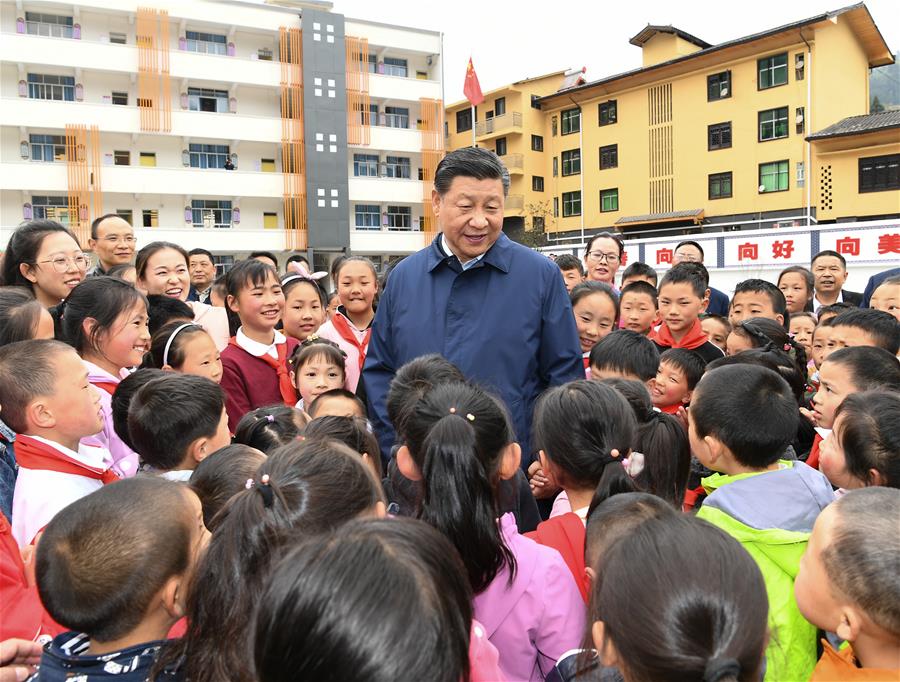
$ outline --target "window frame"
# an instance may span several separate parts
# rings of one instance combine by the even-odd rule
[[[232,227],[233,223],[233,205],[231,200],[197,199],[191,199],[192,221],[193,228],[204,228],[203,213],[207,211],[213,211],[214,217],[213,229],[227,229]]]
[[[65,135],[58,135],[38,133],[29,135],[30,156],[30,161],[43,163],[66,162],[67,151],[66,150],[66,140]],[[49,159],[47,152],[49,151]]]
[[[458,134],[472,130],[473,122],[472,109],[468,107],[456,112],[456,133]],[[461,123],[466,127],[461,127]]]
[[[717,101],[730,98],[732,95],[732,88],[731,69],[707,75],[707,102]],[[727,88],[727,95],[721,95],[721,89],[724,84]],[[716,96],[712,96],[713,87],[717,89],[719,94]]]
[[[532,175],[532,192],[544,192],[545,190],[544,176],[540,176]]]
[[[113,165],[122,166],[130,166],[131,154],[130,150],[113,150]],[[127,161],[127,163],[118,163],[119,158],[125,158]]]
[[[226,145],[195,143],[188,143],[189,165],[190,168],[205,169],[224,169],[226,161],[231,158],[230,146]]]
[[[617,100],[607,100],[609,101],[598,103],[598,126],[614,125],[618,122],[617,109]]]
[[[502,136],[495,139],[495,151],[496,155],[501,157],[508,154],[508,141],[506,137]],[[502,153],[501,150],[501,145],[502,147]]]
[[[28,89],[28,98],[49,101],[75,101],[75,80],[73,76],[50,74],[28,73],[26,77]],[[38,96],[38,94],[45,95],[49,94],[51,96]],[[56,98],[56,94],[61,95]]]
[[[612,212],[616,212],[620,210],[619,203],[619,191],[617,187],[605,189],[599,191],[600,205],[600,213]],[[604,208],[604,199],[614,199],[615,203],[615,208]]]
[[[531,147],[532,151],[543,152],[544,150],[543,136],[532,134],[531,137]]]
[[[612,144],[599,147],[599,166],[600,170],[604,170],[616,168],[618,167],[618,144]],[[608,157],[606,163],[604,163],[604,156]]]
[[[381,206],[376,204],[356,204],[354,208],[354,226],[356,230],[380,230],[382,226],[381,223]],[[368,224],[367,219],[374,217],[374,224]],[[374,209],[374,211],[365,209]]]
[[[385,169],[385,177],[396,179],[411,179],[411,157],[393,156],[385,156],[384,171]]]
[[[185,30],[185,51],[203,54],[210,54],[223,56],[227,56],[227,44],[228,42],[226,34],[217,34],[199,31]]]
[[[770,190],[757,191],[760,194],[768,194],[782,192],[790,190],[790,163],[789,159],[783,159],[778,161],[761,163],[758,166],[758,187],[766,185],[763,181],[763,168],[769,166],[778,166],[776,171],[778,180],[783,175],[785,179],[785,186],[782,190],[778,188]],[[781,168],[784,163],[784,169],[783,174]]]
[[[380,159],[378,154],[369,154],[353,153],[353,177],[379,177],[379,163]],[[365,169],[366,172],[360,172],[361,169]]]
[[[759,143],[781,139],[785,139],[790,136],[789,115],[790,108],[786,106],[759,111],[758,114],[758,123],[757,128]],[[771,124],[773,137],[763,137],[763,124]],[[783,123],[784,135],[776,135],[779,123]],[[773,114],[771,121],[764,121],[763,118],[767,114]],[[778,114],[783,111],[784,113],[783,117]]]
[[[892,191],[900,189],[900,154],[892,154],[870,157],[858,158],[858,193],[863,194],[885,191]],[[879,162],[885,163],[887,169],[884,182],[880,184],[876,182],[867,183],[865,188],[863,184],[864,162],[867,162],[873,166]],[[869,175],[874,175],[874,173],[869,173]],[[894,178],[890,177],[893,173]]]
[[[732,148],[732,121],[718,123],[710,124],[709,123],[707,133],[708,151]],[[727,130],[727,144],[722,141],[722,133]],[[718,135],[719,143],[714,143],[714,138]]]
[[[188,103],[188,110],[191,111],[209,113],[229,113],[229,94],[227,90],[195,87],[188,87],[187,91]],[[216,107],[214,111],[210,111],[202,108],[201,104],[201,100],[214,100]]]
[[[560,112],[560,133],[562,136],[581,132],[580,117],[581,112],[579,108],[575,107]]]
[[[789,81],[788,70],[788,52],[783,52],[770,55],[757,59],[757,87],[758,91],[765,90],[780,86],[787,85]],[[784,71],[784,82],[775,82],[773,77],[776,70],[783,67]],[[763,75],[764,71],[770,73],[770,79],[772,79],[769,84],[763,86]],[[783,65],[774,64],[774,61],[780,58],[784,59]]]
[[[715,200],[729,198],[733,197],[733,171],[725,171],[727,172],[713,173],[708,175],[708,200]],[[728,183],[728,194],[722,193],[721,188],[726,178]],[[714,183],[718,183],[720,190],[718,194],[714,195],[713,190]]]
[[[34,219],[47,219],[54,220],[64,225],[69,225],[69,217],[68,200],[67,196],[37,195],[31,195],[31,201]]]
[[[412,230],[412,208],[408,206],[388,205],[386,214],[387,216],[386,228],[389,230],[403,230],[405,231]],[[396,222],[405,223],[405,225],[391,224]]]
[[[562,214],[563,218],[579,216],[582,214],[582,203],[580,190],[576,190],[571,192],[564,192],[562,195]],[[577,212],[573,209],[577,201]]]
[[[565,150],[561,152],[561,176],[566,177],[581,174],[581,165],[580,148],[576,148],[569,150]],[[577,162],[577,169],[573,168]]]
[[[506,104],[505,97],[497,97],[494,102],[494,115],[498,117],[506,114]]]

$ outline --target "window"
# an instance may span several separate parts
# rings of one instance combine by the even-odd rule
[[[759,112],[758,117],[758,134],[760,142],[776,139],[788,137],[788,107],[779,107],[781,108],[772,109]]]
[[[73,38],[73,18],[69,16],[64,16],[32,12],[26,12],[26,32],[31,35],[37,35],[50,37]]]
[[[261,172],[276,172],[276,164],[274,159],[270,159],[262,158],[260,161],[260,168]]]
[[[130,165],[130,151],[124,150],[118,150],[113,152],[114,160],[114,165],[122,165],[126,166]]]
[[[795,80],[799,81],[804,79],[805,71],[805,55],[802,53],[796,53],[794,56]]]
[[[554,156],[552,160],[552,173],[553,177],[557,177],[558,175],[558,157]]]
[[[234,256],[230,255],[222,255],[214,254],[213,261],[216,268],[216,276],[220,276],[224,274],[234,266]]]
[[[504,136],[495,140],[495,151],[498,156],[503,156],[507,154],[507,140]]]
[[[723,123],[713,124],[708,126],[708,150],[712,150],[728,148],[732,147],[732,129],[731,122],[725,122]]]
[[[379,205],[357,204],[355,208],[355,225],[356,229],[371,230],[376,230],[380,229],[380,225],[381,213]]]
[[[112,91],[111,96],[112,104],[115,105],[128,106],[128,92]]]
[[[563,213],[563,217],[576,216],[581,215],[581,191],[575,191],[573,192],[567,192],[562,194]]]
[[[192,223],[194,227],[230,228],[232,223],[232,202],[229,200],[213,200],[195,199],[191,201],[192,215]]]
[[[158,210],[154,209],[142,209],[142,226],[146,228],[151,228],[158,227]]]
[[[565,176],[579,174],[581,170],[580,157],[580,149],[575,149],[562,152],[562,175]]]
[[[467,108],[456,112],[456,132],[459,133],[471,130],[473,125],[472,120],[472,108]]]
[[[53,135],[31,134],[29,137],[31,148],[31,160],[47,162],[66,161],[66,147],[65,136],[59,135]]]
[[[133,226],[133,211],[130,209],[116,209],[115,213],[129,224]]]
[[[378,172],[379,156],[367,154],[354,154],[353,160],[354,177],[378,177]]]
[[[263,212],[263,229],[278,229],[278,214],[273,212]]]
[[[558,132],[558,121],[556,116],[551,116],[551,128],[552,136],[557,136]]]
[[[388,229],[411,229],[411,207],[397,206],[389,206],[387,212],[387,225]]]
[[[210,168],[224,169],[226,160],[230,157],[229,145],[199,144],[189,143],[189,161],[190,167],[203,169]]]
[[[387,127],[409,129],[409,109],[399,107],[385,106],[385,119]]]
[[[383,73],[386,75],[407,77],[408,73],[408,61],[405,59],[386,57],[384,59],[384,68]]]
[[[227,113],[229,111],[228,92],[224,90],[217,90],[193,87],[188,87],[188,96],[189,110],[197,111]]]
[[[599,125],[603,126],[617,123],[617,100],[612,100],[598,105],[598,113]]]
[[[600,207],[601,212],[613,212],[619,210],[619,204],[618,191],[617,187],[612,189],[602,190],[600,192]]]
[[[618,167],[618,157],[617,144],[602,146],[599,148],[600,158],[600,170]]]
[[[386,177],[394,178],[411,179],[411,168],[410,159],[406,157],[390,156],[386,156],[385,173]]]
[[[797,162],[796,167],[796,186],[799,188],[803,188],[805,185],[805,166],[804,162]]]
[[[532,191],[537,192],[544,192],[544,178],[541,176],[532,176]]]
[[[559,217],[559,197],[553,197],[553,216],[555,217]]]
[[[544,150],[543,141],[543,136],[535,135],[531,134],[531,150],[541,152]]]
[[[154,167],[157,165],[156,160],[156,154],[152,152],[140,152],[139,157],[140,165],[146,167]]]
[[[494,115],[499,117],[506,113],[505,104],[505,97],[500,97],[495,100],[494,111]]]
[[[858,163],[859,167],[859,193],[865,193],[900,189],[900,153],[886,156],[861,158]]]
[[[540,97],[541,96],[532,94],[530,97],[530,103],[531,107],[539,110],[541,109],[541,105],[539,101]]]
[[[580,110],[576,108],[563,111],[561,113],[561,134],[564,135],[575,133],[580,131]]]
[[[714,101],[731,97],[731,71],[725,71],[707,76],[707,97],[708,101]]]
[[[67,196],[32,196],[33,215],[34,219],[45,219],[54,220],[63,224],[69,224],[68,200]]]
[[[783,53],[758,60],[758,89],[761,90],[786,84],[788,82],[787,71],[787,53]]]
[[[69,101],[74,101],[75,79],[70,76],[61,76],[29,73],[27,77],[29,98],[35,99]]]
[[[222,55],[227,55],[226,35],[213,34],[195,31],[186,31],[186,51]]]
[[[109,42],[112,44],[127,44],[127,38],[126,34],[122,33],[114,32],[109,32]]]
[[[785,160],[775,162],[759,164],[759,179],[760,193],[764,193],[785,191],[789,189],[789,161]]]
[[[796,134],[801,135],[804,133],[805,127],[805,107],[797,107],[795,110],[795,130]]]
[[[273,61],[273,50],[268,48],[258,48],[257,53],[257,59],[264,61]]]
[[[710,174],[708,177],[708,198],[711,200],[724,198],[728,198],[732,196],[732,172]]]

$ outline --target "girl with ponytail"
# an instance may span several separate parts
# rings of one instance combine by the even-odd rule
[[[579,644],[583,633],[584,606],[573,578],[558,553],[518,534],[512,512],[497,519],[499,482],[513,477],[519,465],[521,451],[515,440],[506,410],[497,400],[476,387],[461,382],[436,386],[406,415],[399,433],[402,444],[397,453],[397,465],[407,478],[421,482],[422,495],[417,516],[442,532],[459,551],[474,591],[474,616],[485,627],[489,639],[500,653],[500,667],[508,680],[543,680],[561,655]]]

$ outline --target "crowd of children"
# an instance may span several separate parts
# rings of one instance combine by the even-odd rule
[[[276,257],[263,251],[235,264],[219,280],[176,243],[154,242],[138,251],[132,283],[122,271],[86,275],[88,260],[71,231],[51,221],[31,221],[14,232],[0,266],[0,671],[3,680],[262,682],[288,680],[619,681],[773,682],[900,679],[900,278],[885,276],[862,309],[840,295],[846,267],[838,253],[818,253],[810,268],[790,266],[773,282],[742,280],[724,310],[694,241],[679,245],[677,262],[661,276],[644,263],[630,263],[616,287],[618,237],[604,233],[589,242],[582,260],[569,254],[555,259],[570,299],[584,363],[585,379],[547,388],[536,402],[529,440],[515,433],[508,405],[439,355],[422,356],[398,368],[387,397],[387,415],[397,438],[384,453],[369,424],[363,368],[383,280],[366,257],[344,256],[330,269],[335,291],[297,255],[280,276]]]

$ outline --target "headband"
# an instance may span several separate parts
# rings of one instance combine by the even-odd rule
[[[168,355],[172,344],[176,336],[185,328],[193,326],[199,326],[192,322],[190,323],[184,323],[176,328],[169,337],[165,345],[163,354],[162,363],[163,367],[168,364]]]
[[[318,280],[328,276],[328,272],[320,271],[310,273],[304,265],[297,260],[286,267],[294,273],[284,278],[281,283],[283,286],[290,282],[298,279],[311,282],[318,285]]]

